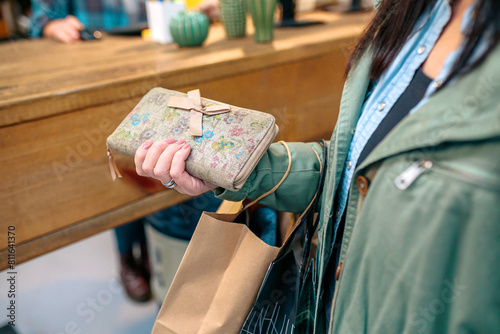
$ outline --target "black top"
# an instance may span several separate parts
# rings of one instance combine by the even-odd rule
[[[426,91],[432,80],[424,74],[420,67],[416,72],[411,82],[379,125],[367,142],[361,153],[356,165],[359,166],[372,151],[401,120],[419,103],[424,96]],[[340,249],[346,217],[346,211],[345,209],[337,231],[337,235],[334,244],[332,253],[329,260],[325,275],[324,285],[325,291],[324,296],[326,319],[326,323],[327,331],[329,326],[331,309],[335,287],[335,275],[340,253]]]
[[[398,123],[419,103],[424,96],[426,91],[432,80],[426,76],[420,67],[416,72],[412,80],[406,90],[402,94],[389,112],[379,125],[364,147],[359,157],[356,165],[360,166],[365,159],[373,150]]]

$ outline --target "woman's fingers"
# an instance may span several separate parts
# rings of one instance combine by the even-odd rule
[[[188,187],[192,183],[191,180],[192,176],[188,174],[185,170],[185,161],[189,155],[191,151],[189,144],[184,144],[180,150],[176,152],[176,153],[173,157],[170,174],[177,184],[182,187]]]
[[[160,156],[169,145],[166,141],[159,141],[153,143],[147,151],[147,154],[142,165],[142,170],[144,171],[145,175],[150,177],[154,177],[154,169]]]
[[[177,143],[173,137],[165,140],[157,142],[147,141],[137,150],[134,160],[136,165],[136,170],[139,175],[150,177],[157,179],[164,183],[169,182],[172,178],[170,175],[170,170],[174,154],[185,144],[185,140],[179,140]]]
[[[184,139],[176,142],[174,139],[167,139],[167,142],[169,145],[160,156],[157,161],[153,171],[154,177],[164,183],[168,182],[173,178],[171,175],[171,167],[174,155],[182,148],[185,143]]]
[[[170,173],[171,177],[173,178],[177,185],[175,188],[178,191],[192,196],[196,196],[210,190],[214,189],[216,186],[202,180],[191,175],[187,172],[185,168],[186,164],[186,159],[188,158],[191,151],[189,144],[184,144],[181,149],[177,151],[173,157]]]
[[[176,141],[171,138],[163,141],[157,142],[146,141],[137,151],[134,158],[137,173],[142,176],[151,177],[166,183],[173,179],[176,183],[175,189],[180,192],[193,196],[198,195],[215,188],[215,186],[198,178],[192,176],[185,170],[186,164],[186,160],[189,156],[191,152],[190,146],[183,140]]]
[[[136,171],[138,175],[143,176],[147,176],[143,169],[143,164],[146,158],[149,148],[152,146],[153,142],[148,140],[149,141],[144,142],[137,150],[134,158],[134,162],[136,166]]]

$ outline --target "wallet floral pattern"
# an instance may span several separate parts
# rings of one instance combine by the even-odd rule
[[[235,190],[234,181],[260,143],[269,146],[275,135],[271,136],[269,143],[262,143],[263,139],[269,138],[269,131],[275,131],[275,120],[272,115],[257,111],[231,106],[229,112],[213,115],[203,115],[202,126],[202,136],[193,136],[189,134],[189,125],[190,111],[166,106],[171,95],[186,96],[186,94],[160,88],[154,88],[144,96],[138,104],[107,139],[108,148],[133,157],[137,149],[147,140],[157,141],[169,138],[183,139],[192,146],[191,153],[186,163],[186,170],[191,174],[204,180],[230,190]],[[204,106],[209,106],[219,103],[202,97],[201,101]]]

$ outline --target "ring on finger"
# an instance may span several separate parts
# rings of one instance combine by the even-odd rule
[[[162,182],[162,184],[166,187],[170,189],[174,188],[176,185],[176,183],[173,178],[168,182],[166,183]]]

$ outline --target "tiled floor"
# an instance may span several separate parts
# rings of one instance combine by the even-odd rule
[[[113,231],[108,231],[17,266],[18,283],[16,331],[20,334],[136,334],[150,333],[159,308],[157,304],[153,302],[139,304],[129,300],[123,291],[118,274],[118,259]],[[0,272],[0,310],[5,310],[7,306],[7,292],[6,271]],[[0,311],[0,327],[6,323],[5,311]]]

